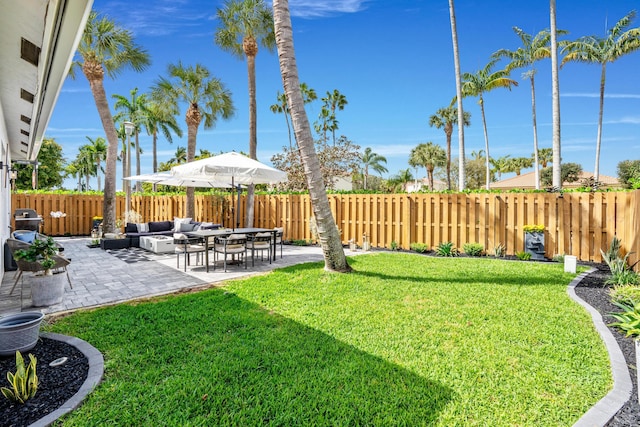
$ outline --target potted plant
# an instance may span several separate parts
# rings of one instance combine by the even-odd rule
[[[45,239],[35,239],[27,249],[20,249],[15,252],[14,256],[19,266],[22,271],[30,271],[35,273],[28,279],[31,285],[32,303],[35,306],[46,306],[61,303],[64,291],[65,274],[54,274],[53,269],[67,266],[69,261],[57,255],[58,251],[58,247],[55,242],[50,236]]]
[[[531,254],[531,260],[545,260],[545,246],[544,225],[538,225],[534,224],[532,225],[524,225],[523,229],[524,231],[524,246],[525,252]]]

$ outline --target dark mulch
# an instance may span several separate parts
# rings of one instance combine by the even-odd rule
[[[40,384],[38,394],[24,405],[11,404],[5,397],[0,397],[0,422],[2,426],[26,426],[38,420],[62,406],[71,396],[77,392],[87,377],[88,363],[84,355],[73,347],[61,342],[42,337],[36,347],[30,352],[38,358],[38,373]],[[616,329],[610,328],[622,350],[629,368],[633,384],[632,397],[607,425],[607,427],[625,427],[640,426],[640,406],[638,402],[638,393],[635,363],[635,350],[633,340],[626,337]],[[576,294],[599,311],[607,324],[614,321],[606,314],[619,310],[610,302],[609,288],[604,285],[609,273],[598,264],[599,270],[587,276],[576,289]],[[0,384],[6,385],[6,371],[15,371],[15,359],[11,358],[0,358]],[[49,367],[50,362],[62,356],[70,358],[65,365],[55,368]]]
[[[26,426],[37,421],[60,407],[78,391],[86,379],[89,367],[87,358],[73,346],[59,341],[46,338],[40,338],[39,342],[32,350],[22,353],[26,363],[28,363],[28,353],[33,354],[37,359],[37,373],[40,384],[36,395],[24,404],[13,403],[0,394],[0,425],[10,427]],[[8,371],[15,372],[15,356],[0,358],[0,385],[9,386],[5,376]],[[68,357],[67,363],[57,367],[50,367],[49,363],[61,357]]]
[[[638,402],[638,388],[636,370],[635,348],[633,340],[624,336],[618,329],[609,327],[618,343],[623,353],[629,369],[633,386],[632,396],[611,421],[605,426],[612,427],[633,427],[640,426],[640,406]],[[609,324],[615,321],[607,314],[621,310],[612,304],[609,295],[609,287],[604,285],[605,281],[610,277],[607,269],[597,265],[598,271],[592,273],[585,278],[575,290],[577,295],[601,313],[606,324]]]

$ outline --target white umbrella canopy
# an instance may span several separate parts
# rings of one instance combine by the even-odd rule
[[[156,173],[154,174],[146,174],[136,175],[124,178],[126,180],[149,182],[159,185],[163,185],[187,187],[203,187],[226,188],[232,188],[231,182],[225,182],[210,178],[208,179],[200,177],[178,176],[173,175],[170,173]]]
[[[220,182],[228,182],[234,185],[242,184],[246,185],[253,184],[274,184],[287,180],[286,173],[245,156],[235,152],[230,152],[176,166],[171,169],[171,175],[178,177],[188,177],[196,179],[210,179]]]

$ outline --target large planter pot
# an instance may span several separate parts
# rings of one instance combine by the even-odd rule
[[[16,351],[24,352],[33,348],[38,341],[40,325],[45,315],[40,312],[22,312],[24,313],[11,314],[0,318],[0,357],[15,355]]]
[[[57,304],[61,302],[63,297],[66,278],[65,273],[57,273],[59,274],[47,275],[34,275],[28,278],[31,288],[31,293],[32,305],[37,307],[42,306],[47,306]]]

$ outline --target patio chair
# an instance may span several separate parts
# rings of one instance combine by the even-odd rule
[[[24,271],[33,272],[40,272],[45,270],[39,262],[33,262],[22,260],[15,260],[18,267],[15,280],[9,295],[13,293],[18,282]],[[70,288],[73,289],[69,276],[67,268],[71,261],[68,259],[60,255],[53,255],[52,258],[55,262],[55,264],[52,268],[52,270],[62,270],[66,275]],[[6,242],[11,252],[12,256],[14,256],[15,252],[21,249],[29,249],[30,244],[10,237]]]
[[[246,258],[247,252],[247,239],[245,235],[239,234],[232,234],[227,237],[215,237],[213,248],[214,254],[214,271],[216,267],[217,255],[220,254],[224,257],[224,271],[227,272],[227,255],[232,255],[232,257],[236,255],[243,257],[246,270],[247,266],[247,262]]]
[[[198,238],[191,238],[183,234],[177,233],[174,236],[175,249],[177,264],[177,268],[179,269],[180,254],[184,256],[184,271],[186,272],[187,265],[190,265],[191,253],[196,253],[196,266],[199,262],[200,254],[206,250],[204,245],[198,244],[202,241]]]
[[[275,239],[275,243],[280,245],[281,257],[282,259],[283,257],[283,234],[284,228],[280,228],[276,227],[277,228],[273,228],[276,230]],[[275,253],[274,256],[275,258]]]
[[[271,263],[272,234],[273,233],[268,232],[263,233],[258,233],[253,236],[249,236],[247,239],[247,250],[251,249],[252,263],[252,267],[255,266],[255,253],[260,250],[261,256],[261,260],[264,261],[264,251],[268,252],[269,263]]]

